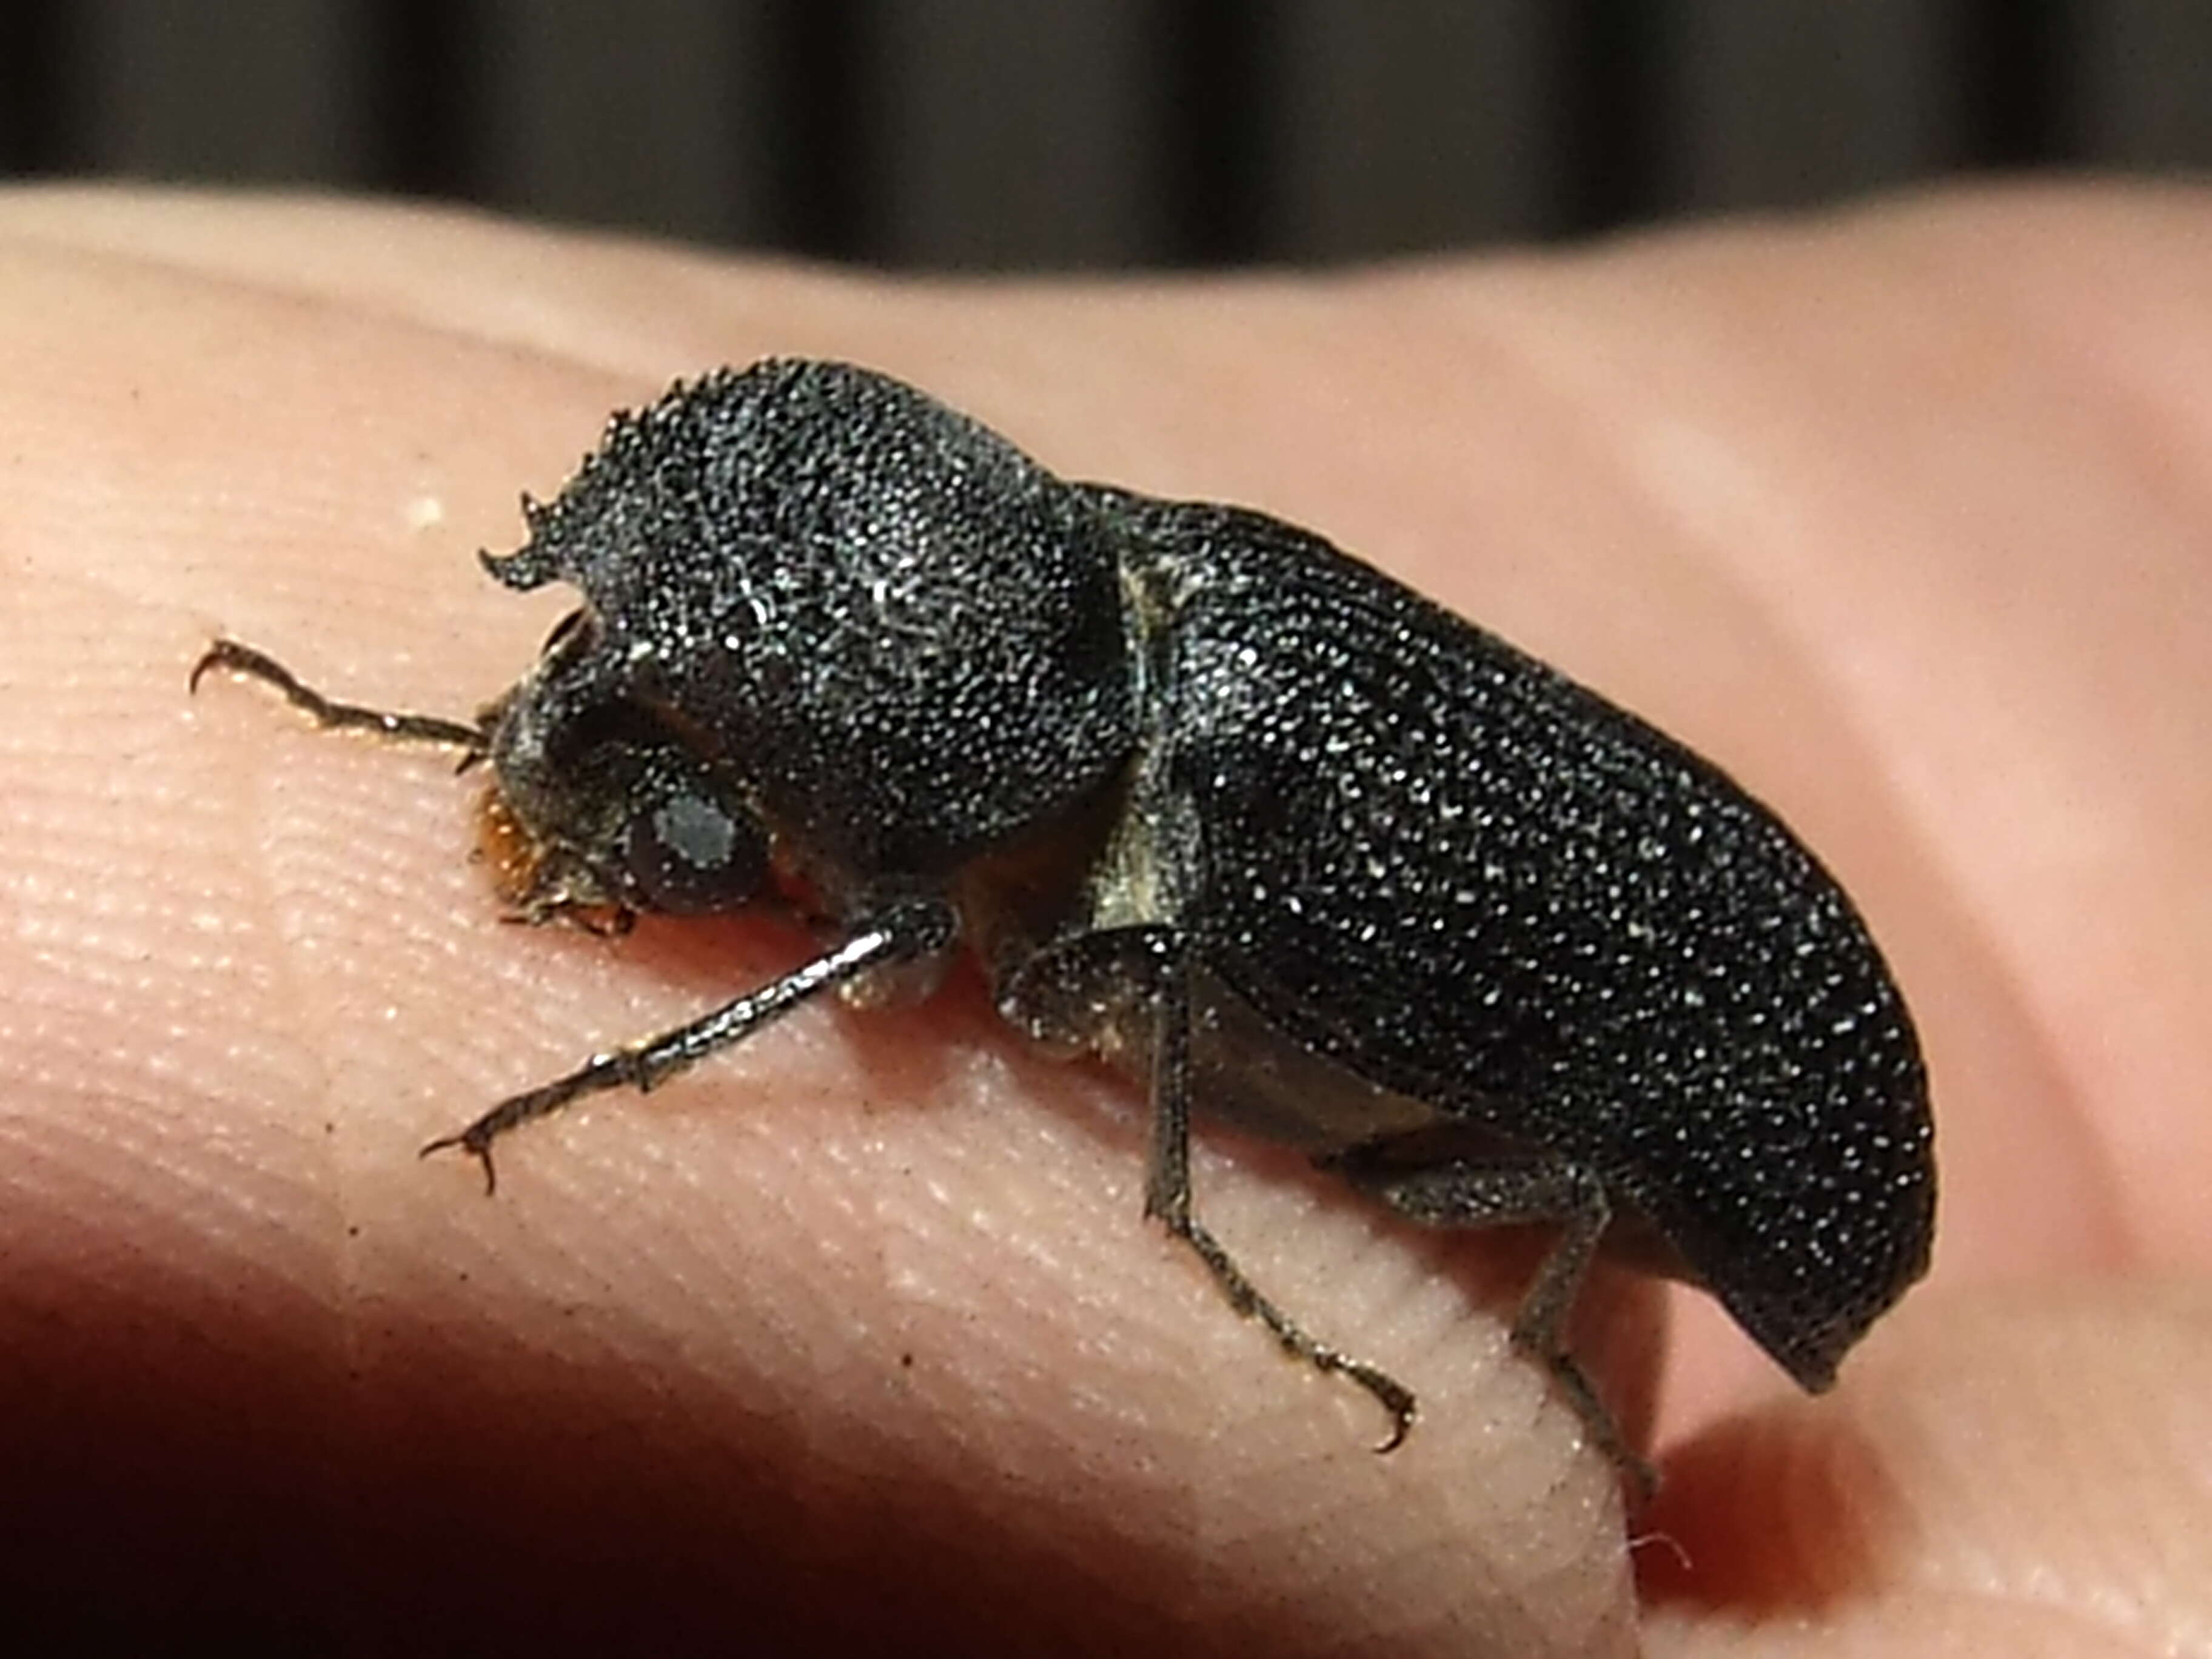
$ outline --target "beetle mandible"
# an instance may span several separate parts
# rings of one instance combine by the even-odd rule
[[[823,926],[829,949],[766,987],[509,1099],[428,1147],[473,1153],[492,1184],[494,1141],[596,1091],[652,1087],[823,992],[926,991],[957,949],[975,952],[1006,1020],[1055,1051],[1094,1053],[1149,1079],[1152,1116],[1145,1209],[1194,1249],[1231,1300],[1299,1357],[1359,1382],[1390,1413],[1394,1446],[1413,1421],[1415,1396],[1385,1372],[1319,1340],[1260,1292],[1193,1212],[1187,1140],[1194,1105],[1303,1151],[1400,1213],[1440,1226],[1542,1223],[1556,1231],[1511,1327],[1617,1461],[1640,1468],[1563,1342],[1563,1322],[1597,1252],[1705,1286],[1803,1388],[1826,1388],[1842,1356],[1927,1267],[1936,1190],[1924,1070],[1903,1000],[1851,902],[1790,830],[1717,769],[1641,720],[1304,531],[1255,512],[1058,480],[993,432],[892,378],[837,362],[777,360],[705,376],[611,422],[600,447],[550,505],[525,499],[526,544],[484,567],[511,590],[566,581],[583,593],[525,678],[467,723],[333,702],[253,648],[219,639],[199,662],[268,682],[324,724],[455,747],[494,773],[488,812],[518,913],[617,927],[640,911],[689,915],[796,902]]]

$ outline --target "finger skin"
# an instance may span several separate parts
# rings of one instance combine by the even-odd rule
[[[516,491],[550,495],[611,410],[706,366],[775,352],[850,356],[915,380],[1073,475],[1260,506],[1322,531],[1677,732],[1781,809],[1858,897],[1914,1003],[1936,1082],[1945,1206],[1938,1268],[1823,1401],[1800,1401],[1703,1303],[1680,1302],[1659,1413],[1686,1473],[1654,1514],[1694,1558],[1663,1629],[1683,1646],[1806,1575],[1764,1546],[1808,1495],[1765,1475],[1756,1425],[1931,1466],[1890,1407],[1917,1376],[1981,1376],[1956,1307],[2063,1322],[2035,1286],[2202,1266],[2212,1233],[2187,1172],[2212,1166],[2212,1127],[2186,1086],[2212,1057],[2204,768],[2207,457],[2204,199],[2091,193],[1929,204],[1832,222],[1668,239],[1559,261],[1446,264],[1342,280],[1114,287],[896,285],[360,206],[51,192],[0,204],[0,546],[14,599],[0,611],[0,1457],[17,1492],[7,1558],[52,1607],[131,1620],[206,1614],[396,1639],[669,1631],[1086,1650],[1625,1651],[1635,1613],[1611,1477],[1539,1378],[1504,1351],[1512,1252],[1406,1232],[1261,1146],[1205,1138],[1196,1177],[1207,1217],[1279,1299],[1417,1386],[1425,1418],[1403,1451],[1374,1459],[1363,1399],[1280,1362],[1139,1216],[1142,1127],[1127,1089],[1022,1053],[964,981],[925,1007],[862,1017],[816,1010],[647,1102],[611,1098],[516,1137],[489,1204],[469,1168],[413,1157],[486,1103],[789,966],[806,941],[772,922],[648,927],[621,943],[503,927],[470,848],[475,788],[432,757],[316,734],[249,687],[183,678],[211,634],[246,639],[335,694],[464,717],[516,677],[563,602],[495,591],[471,556],[517,540]],[[1607,1280],[1582,1339],[1631,1410],[1654,1386],[1658,1332],[1639,1293]],[[2185,1295],[2068,1350],[2087,1374],[2202,1328]],[[1832,1627],[1911,1607],[1890,1577],[1804,1602]],[[1893,1512],[1858,1496],[1850,1515],[1896,1547]]]

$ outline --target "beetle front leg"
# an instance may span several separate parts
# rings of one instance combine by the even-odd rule
[[[490,1148],[498,1138],[526,1122],[551,1114],[584,1097],[626,1085],[648,1091],[708,1055],[744,1040],[812,998],[879,967],[944,951],[957,938],[957,921],[950,907],[939,900],[920,900],[894,907],[835,949],[773,982],[696,1019],[645,1040],[598,1055],[560,1079],[501,1101],[461,1131],[434,1139],[422,1149],[422,1155],[457,1148],[477,1158],[484,1172],[487,1194],[495,1191],[496,1179]]]

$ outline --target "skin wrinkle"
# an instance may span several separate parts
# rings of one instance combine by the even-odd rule
[[[763,292],[732,317],[726,262],[613,233],[536,228],[465,209],[426,204],[409,208],[408,218],[466,246],[477,258],[459,259],[434,290],[392,281],[391,253],[379,231],[390,210],[378,204],[325,198],[179,196],[149,203],[154,236],[135,211],[110,224],[111,201],[101,192],[61,186],[0,191],[21,205],[52,210],[76,240],[125,247],[158,240],[175,268],[334,301],[352,314],[376,316],[604,374],[611,382],[605,410],[634,395],[638,377],[659,385],[720,360],[731,334],[771,340],[798,326],[820,295],[832,295],[842,310],[865,312],[886,296],[908,311],[936,297],[964,315],[984,279],[898,280],[759,252],[746,255],[748,270]],[[331,231],[325,239],[286,236],[288,217],[306,215]],[[655,289],[659,302],[641,311],[628,303],[642,283]],[[713,331],[685,325],[694,312],[719,319]],[[282,278],[265,275],[271,257],[284,262]],[[547,284],[544,273],[557,258],[561,281]]]
[[[611,407],[633,389],[636,367],[616,357],[599,363],[579,358],[571,349],[518,332],[507,337],[489,337],[472,321],[452,322],[433,307],[365,307],[353,293],[295,280],[258,278],[216,261],[199,261],[69,239],[18,238],[0,234],[0,243],[19,243],[27,250],[64,258],[89,280],[119,275],[184,284],[201,296],[231,307],[242,298],[261,297],[309,319],[326,317],[354,331],[363,319],[389,325],[393,334],[410,339],[427,335],[472,356],[491,349],[503,351],[550,373],[570,378],[578,369],[596,369],[605,380],[604,393]],[[10,192],[0,188],[0,204],[5,204]]]
[[[47,1156],[43,1180],[27,1188],[25,1200],[32,1202],[73,1180],[87,1181],[105,1201],[84,1207],[95,1212],[175,1212],[188,1237],[234,1270],[242,1254],[238,1246],[270,1218],[267,1190],[239,1183],[241,1152],[228,1141],[218,1121],[203,1141],[179,1130],[195,1112],[222,1104],[222,1091],[198,1069],[203,1054],[182,1063],[155,1043],[125,1075],[105,1082],[96,1111],[83,1123],[68,1121],[62,1146],[92,1157]],[[102,1026],[130,1018],[128,992],[144,984],[144,966],[155,958],[126,942],[134,926],[166,921],[160,907],[133,908],[131,887],[102,884],[111,870],[66,858],[49,861],[48,868],[66,872],[58,898],[81,886],[99,889],[88,905],[103,929],[83,936],[101,963],[91,965],[64,945],[49,945],[26,953],[32,968],[47,976],[16,995],[21,1006],[45,1001],[65,1009],[44,1042],[68,1056],[67,1074],[93,1079],[112,1042]],[[112,679],[103,663],[69,688],[94,697],[96,712],[115,723],[97,699]],[[221,1297],[229,1282],[199,1268],[193,1291]],[[312,1294],[312,1281],[276,1263],[274,1273],[288,1285]],[[127,845],[137,838],[103,824],[100,846]],[[135,1270],[142,1246],[124,1242],[114,1249]],[[83,797],[83,783],[73,775],[55,795]],[[37,994],[53,982],[78,994],[50,1000]],[[119,1118],[118,1108],[143,1107],[143,1125]],[[95,985],[111,994],[88,1007],[81,993]],[[64,753],[53,757],[58,768],[75,767],[85,757]],[[52,1080],[33,1073],[33,1087],[60,1092]],[[183,1041],[190,1032],[171,1022],[165,1035]],[[97,584],[78,581],[78,592],[99,592]],[[125,752],[125,763],[143,758],[140,752]],[[127,1241],[131,1227],[118,1228],[117,1238]],[[134,1050],[148,1034],[135,1032]]]
[[[2042,403],[2067,410],[2071,428],[2086,431],[2092,440],[2107,438],[2094,447],[2097,461],[2103,465],[2121,447],[2109,441],[2111,425],[2070,394],[2071,385],[2050,381],[2019,366],[2024,357],[2033,365],[2041,331],[2029,328],[2021,331],[2027,349],[2008,351],[1984,318],[1977,311],[1965,325],[1980,344],[1963,348],[1952,340],[1948,346],[1948,358],[1969,364],[2003,362],[2008,382],[2021,381],[2028,390],[2013,398],[2014,404],[2032,409]],[[2015,917],[2007,927],[2008,913],[2001,903],[1984,906],[1993,933],[2003,943],[2015,984],[2024,981],[2023,956],[2048,938],[2051,927],[2065,925],[2061,921],[2022,926]],[[2075,855],[2077,862],[2094,863],[2106,846],[2116,850],[2157,845],[2157,824],[2139,808],[2132,823],[2123,817],[2117,828],[2105,830]],[[2097,1085],[2090,1068],[2106,1059],[2094,1044],[2082,1044],[2057,1056],[2069,1093],[2077,1099],[2086,1098]],[[2078,1004],[2072,1020],[2045,1018],[2038,1025],[2077,1024],[2081,1017],[2096,1019],[2098,1012],[2094,999],[2083,1005],[2077,988],[2057,985],[2047,989],[2035,1005],[2046,1017],[2052,1012],[2054,999]],[[1949,520],[1937,516],[1943,504],[1940,497],[1929,501],[1924,486],[1918,493],[1907,492],[1906,500],[1919,507],[1919,513],[1905,520],[1908,529],[1924,521],[1948,534]],[[2049,788],[2030,803],[2048,818],[2057,813],[2058,845],[2063,851],[2068,827],[2063,802],[2054,799]],[[1973,891],[1978,868],[1974,859],[1954,860],[1954,885],[1966,891]],[[2099,814],[2124,811],[2130,803],[2124,791],[2112,791],[2096,803]],[[1916,319],[1915,331],[1936,338],[1950,338],[1943,331],[1948,318]],[[2094,606],[2101,597],[2122,598],[2123,591],[2117,584],[2102,594],[2081,595],[2083,602]],[[2053,873],[2063,879],[2068,872],[2066,860],[2056,860]],[[1929,265],[1938,256],[1929,252],[1911,263]],[[2077,781],[2082,773],[2077,762],[2068,776]],[[1970,449],[1960,458],[1971,464],[1974,453]],[[1920,812],[1924,816],[1932,802],[1923,801]],[[1998,448],[1991,452],[2001,459],[2009,452]],[[2031,638],[2030,649],[2045,642]],[[2109,623],[2101,631],[2112,632]],[[1998,428],[2001,440],[2007,429]]]
[[[2186,439],[2196,415],[2186,405],[2136,382],[2134,357],[2110,349],[2111,341],[2086,341],[2074,308],[2053,307],[2047,287],[2033,291],[2010,280],[2012,276],[2043,269],[2039,262],[1999,262],[1978,309],[1982,319],[2008,319],[2017,325],[2002,333],[2014,362],[2029,354],[2063,371],[2044,377],[2076,402],[2082,385],[2091,383],[2105,394],[2112,416],[2101,424],[2125,432],[2127,442],[2112,444],[2103,459],[2126,468],[2144,495],[2186,507],[2171,515],[2179,523],[2212,518],[2212,483],[2200,469],[2175,464],[2172,458],[2203,450]],[[1951,239],[1932,248],[1901,253],[1899,263],[1937,275],[1958,271],[1963,262]],[[2101,268],[2108,250],[2089,237],[2081,245],[2097,247],[2096,264]],[[2121,331],[2139,325],[2141,319],[2131,315],[2119,321]],[[2172,309],[2186,316],[2191,301],[2179,297]],[[2172,368],[2172,357],[2161,352],[2160,366]],[[2078,250],[2068,247],[2058,257],[2072,258]],[[1970,267],[1961,275],[1969,280],[1977,273]],[[2212,425],[2197,422],[2211,437]],[[2173,377],[2186,383],[2185,372]]]
[[[362,1194],[368,1173],[361,1153],[360,1129],[349,1129],[353,1118],[337,1084],[344,1067],[343,1051],[362,1039],[350,1023],[336,1017],[333,995],[318,991],[327,977],[303,961],[304,931],[296,902],[288,905],[268,858],[252,859],[266,924],[279,944],[274,954],[286,1001],[298,1012],[295,1030],[313,1035],[305,1046],[314,1055],[319,1085],[305,1109],[332,1127],[320,1139],[324,1176],[332,1189],[333,1238],[326,1242],[334,1279],[324,1292],[334,1308],[340,1374],[353,1385],[347,1395],[356,1396],[366,1384],[375,1312],[368,1293],[370,1277],[366,1256],[380,1244],[369,1237],[379,1217]],[[246,823],[269,824],[278,761],[285,750],[271,745],[268,761],[248,772],[253,798]],[[341,1407],[331,1412],[330,1431],[343,1441],[352,1416]],[[374,763],[393,758],[375,752],[379,745],[363,743],[364,758]],[[288,743],[312,741],[313,732],[287,732]],[[369,1041],[384,1034],[372,1026]]]
[[[611,377],[634,374],[638,365],[619,357],[596,363],[567,346],[554,346],[525,331],[490,334],[473,313],[455,323],[449,292],[423,304],[418,293],[377,292],[348,264],[329,264],[327,251],[319,246],[281,273],[272,273],[250,256],[262,252],[250,235],[204,237],[198,220],[215,228],[234,220],[256,229],[294,210],[330,221],[341,235],[373,220],[379,209],[338,199],[301,195],[288,204],[281,191],[246,199],[215,192],[177,191],[110,221],[111,194],[70,185],[17,185],[0,191],[15,212],[0,240],[27,249],[93,256],[167,275],[193,277],[222,291],[246,289],[283,300],[308,302],[453,336],[474,345],[502,345],[573,367],[598,368]],[[605,249],[609,253],[642,253],[641,246],[611,234],[545,233],[533,239],[571,254],[576,247]],[[500,241],[507,246],[527,236],[482,214],[425,206],[421,216],[453,225],[501,230]],[[55,216],[45,229],[24,229],[43,210]]]
[[[2077,389],[2086,383],[2098,392],[2098,429],[2118,434],[2099,459],[2125,469],[2141,494],[2166,507],[2166,515],[2178,527],[2212,519],[2212,476],[2183,460],[2205,446],[2188,441],[2191,411],[2170,397],[2137,383],[2116,351],[2094,349],[2063,317],[2053,320],[2049,302],[2033,303],[2024,293],[2000,283],[2001,306],[2023,323],[2012,335],[2054,368],[2047,377],[2055,386]],[[2155,1255],[2169,1254],[2145,1232],[2137,1232],[2132,1241],[2139,1250]],[[2177,613],[2170,617],[2178,638],[2197,617]],[[2212,921],[2212,906],[2200,891],[2196,906],[2200,918]],[[2094,1079],[2078,1079],[2085,1091],[2094,1086]],[[2117,1161],[2117,1151],[2106,1154],[2107,1164]]]
[[[276,1007],[292,1011],[289,1024],[300,1051],[312,1058],[316,1084],[298,1098],[307,1121],[329,1126],[316,1137],[325,1188],[331,1194],[329,1231],[319,1245],[332,1277],[320,1285],[302,1277],[301,1288],[330,1312],[338,1351],[333,1357],[335,1375],[356,1384],[362,1376],[364,1342],[363,1250],[374,1247],[362,1239],[358,1168],[343,1154],[350,1139],[335,1083],[341,1069],[339,1049],[349,1043],[349,1027],[331,1017],[330,1000],[314,993],[323,978],[301,962],[302,933],[295,908],[285,902],[264,837],[259,855],[246,859],[263,930],[277,943],[271,957]],[[265,759],[231,771],[223,786],[232,800],[234,823],[265,827],[274,821],[275,779],[285,750],[272,745]],[[342,1404],[333,1404],[325,1420],[325,1431],[343,1438],[349,1417]]]

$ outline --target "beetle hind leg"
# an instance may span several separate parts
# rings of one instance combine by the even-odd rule
[[[1462,1228],[1520,1224],[1554,1225],[1559,1231],[1523,1297],[1510,1332],[1514,1346],[1544,1364],[1578,1414],[1593,1441],[1632,1480],[1646,1500],[1656,1491],[1656,1473],[1629,1444],[1588,1377],[1565,1346],[1564,1327],[1613,1214],[1602,1181],[1582,1165],[1557,1158],[1505,1155],[1410,1165],[1393,1161],[1388,1141],[1328,1159],[1327,1167],[1405,1216],[1431,1226]]]

